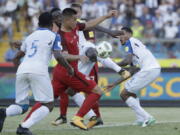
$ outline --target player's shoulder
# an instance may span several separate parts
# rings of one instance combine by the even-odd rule
[[[139,45],[143,45],[143,43],[138,39],[133,37],[132,36],[129,40],[132,46],[133,45],[137,45],[135,46]]]
[[[52,36],[56,36],[58,34],[56,33],[51,30],[47,28],[39,28],[34,32],[38,34],[39,32],[42,33],[43,36],[46,35],[46,37]],[[39,36],[40,36],[40,35],[39,34]]]

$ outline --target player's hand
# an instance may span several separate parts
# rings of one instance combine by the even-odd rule
[[[112,37],[117,38],[121,35],[125,34],[123,33],[125,32],[118,30],[120,31],[116,30],[114,30],[109,33]]]
[[[86,63],[90,60],[89,59],[87,56],[83,55],[80,56],[80,60],[82,63]]]
[[[74,76],[74,70],[71,66],[68,70],[68,74],[71,76]]]
[[[22,42],[21,44],[21,41],[13,41],[12,44],[14,47],[20,50],[21,46]]]
[[[128,71],[123,69],[118,73],[125,79],[131,76],[131,73]]]
[[[110,10],[106,16],[106,18],[109,18],[114,17],[118,15],[118,11],[116,10]]]
[[[105,93],[112,91],[113,88],[115,87],[114,84],[111,84],[103,88]]]

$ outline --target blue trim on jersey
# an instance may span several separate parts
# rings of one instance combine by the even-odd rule
[[[51,30],[47,28],[40,27],[36,29],[39,30],[47,30],[51,31]]]
[[[130,40],[128,40],[127,42],[126,40],[125,46],[128,47],[128,51],[126,52],[133,54],[133,51],[132,46]]]
[[[61,42],[61,38],[59,34],[56,34],[56,37],[54,42],[53,45],[52,49],[55,50],[59,50],[57,51],[62,50]]]

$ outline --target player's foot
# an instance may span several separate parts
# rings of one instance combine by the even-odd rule
[[[2,109],[4,108],[0,109],[0,133],[2,131],[4,123],[6,116],[6,109]]]
[[[16,134],[19,135],[33,135],[31,131],[27,128],[23,128],[20,124],[19,127],[17,129]]]
[[[152,117],[148,118],[150,119],[144,121],[142,125],[142,127],[146,127],[152,125],[156,122],[156,119]]]
[[[95,126],[102,125],[104,124],[102,119],[103,118],[99,117],[97,118],[97,122]]]
[[[71,122],[70,123],[70,124],[83,130],[88,130],[88,129],[84,123],[83,122],[83,118],[78,116],[74,116]]]
[[[53,120],[51,124],[55,126],[56,126],[67,123],[67,119],[66,116],[62,115],[59,117],[54,121]]]
[[[101,118],[101,117],[92,116],[89,121],[87,125],[88,128],[91,128],[95,126],[103,125],[104,124],[102,119]]]

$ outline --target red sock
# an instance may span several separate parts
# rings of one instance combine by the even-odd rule
[[[60,115],[62,115],[66,116],[67,112],[67,110],[69,102],[68,94],[64,92],[62,93],[60,93],[60,105],[59,103],[60,107],[59,105],[60,113]]]
[[[88,95],[83,104],[76,115],[77,116],[84,117],[85,113],[86,115],[87,113],[99,99],[100,99],[101,95],[94,93],[92,93]]]
[[[41,103],[39,102],[37,102],[31,109],[31,110],[28,114],[23,121],[25,121],[30,117],[32,113],[40,107],[41,107]]]
[[[99,103],[98,100],[92,108],[95,113],[97,117],[101,117],[101,115],[99,109]]]

